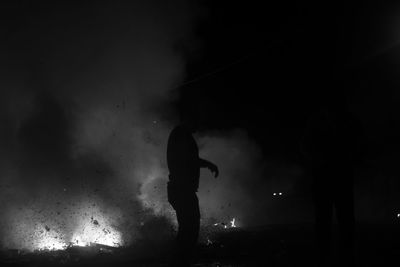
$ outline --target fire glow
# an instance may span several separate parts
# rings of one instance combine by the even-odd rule
[[[237,228],[236,221],[236,220],[234,217],[233,219],[229,221],[229,224],[223,223],[225,222],[217,223],[212,224],[217,227],[218,226],[222,227],[224,229],[233,228]]]
[[[88,246],[94,243],[114,247],[118,247],[122,245],[122,241],[121,234],[117,231],[110,225],[107,225],[106,221],[103,221],[102,224],[92,218],[91,221],[87,221],[82,220],[81,224],[75,232],[70,242],[71,245],[82,246]]]
[[[59,216],[49,216],[48,213],[42,214],[42,212],[27,207],[14,211],[13,221],[9,230],[9,239],[8,248],[31,251],[56,250],[63,250],[72,246],[89,246],[93,244],[103,245],[113,247],[118,247],[124,245],[123,239],[121,233],[116,229],[114,213],[105,212],[96,205],[90,205],[86,202],[83,202],[78,205],[74,205],[74,209],[70,211],[65,211],[64,214],[59,213]]]

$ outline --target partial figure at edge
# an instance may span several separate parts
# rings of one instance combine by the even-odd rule
[[[332,263],[330,258],[332,234],[331,230],[333,212],[335,208],[339,228],[340,240],[340,249],[339,254],[340,266],[354,266],[355,262],[354,255],[354,236],[355,226],[354,203],[354,170],[361,157],[361,149],[362,129],[360,125],[348,109],[345,99],[337,99],[333,98],[322,105],[310,117],[301,145],[302,152],[306,159],[308,169],[311,174],[313,182],[313,197],[315,208],[315,224],[318,266],[328,266]]]

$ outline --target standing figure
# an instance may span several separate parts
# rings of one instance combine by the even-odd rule
[[[354,210],[354,194],[353,185],[354,167],[359,158],[359,154],[360,128],[344,102],[339,99],[335,99],[338,101],[329,101],[319,108],[311,117],[307,126],[302,145],[302,150],[307,159],[308,165],[313,181],[313,197],[315,208],[315,226],[317,242],[317,258],[318,266],[325,266],[331,263],[330,256],[331,248],[333,211],[335,210],[337,218],[339,229],[340,244],[339,248],[340,266],[352,266],[354,263],[354,229],[355,225]]]
[[[176,213],[178,223],[177,246],[177,250],[171,266],[190,266],[191,255],[198,239],[200,224],[200,215],[198,198],[196,194],[199,184],[200,168],[205,167],[210,169],[217,178],[219,172],[216,165],[206,160],[199,158],[199,151],[195,140],[192,135],[197,129],[198,121],[196,117],[189,118],[185,117],[179,125],[174,128],[170,134],[168,141],[167,154],[167,162],[169,171],[168,194],[168,200],[174,209]]]

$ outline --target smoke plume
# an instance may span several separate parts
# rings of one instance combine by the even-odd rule
[[[3,204],[0,219],[1,247],[6,248],[21,248],[30,250],[48,248],[61,248],[70,242],[78,245],[99,242],[109,245],[128,245],[141,238],[149,238],[141,229],[154,218],[165,218],[174,225],[174,214],[166,199],[166,185],[168,174],[165,157],[167,137],[177,119],[171,103],[177,97],[175,89],[185,78],[186,57],[182,50],[196,42],[194,28],[203,11],[197,4],[186,1],[136,1],[129,4],[116,4],[42,5],[20,4],[10,8],[11,17],[6,40],[1,47],[1,69],[0,118],[2,129],[0,133],[0,200]],[[241,129],[226,133],[203,133],[198,138],[202,155],[220,166],[221,177],[214,181],[207,171],[202,172],[200,195],[203,224],[237,218],[239,224],[255,225],[269,222],[267,195],[272,195],[272,183],[285,193],[291,190],[292,178],[300,175],[295,167],[279,167],[287,178],[275,183],[265,177],[272,177],[278,168],[272,163],[267,164],[256,144]],[[155,236],[170,231],[167,223],[152,234]]]

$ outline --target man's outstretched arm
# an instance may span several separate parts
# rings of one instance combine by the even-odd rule
[[[204,159],[199,158],[199,164],[200,168],[207,168],[213,173],[215,178],[218,177],[219,173],[218,167],[216,165],[209,161]]]

